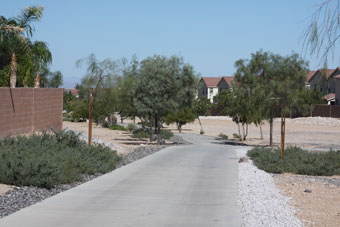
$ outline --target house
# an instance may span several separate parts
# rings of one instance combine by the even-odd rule
[[[320,69],[314,72],[312,71],[308,73],[307,80],[308,85],[306,86],[313,90],[317,90],[321,92],[324,96],[331,93],[335,93],[335,82],[334,77],[340,74],[340,67],[335,68],[337,69]]]
[[[69,93],[78,98],[79,97],[78,90],[79,89],[69,88],[64,88],[64,91]]]
[[[323,98],[326,102],[328,105],[335,105],[336,101],[335,100],[335,93],[330,93],[328,94],[323,96]]]
[[[223,76],[219,82],[218,85],[218,92],[220,92],[227,89],[230,89],[232,85],[232,81],[234,80],[234,77],[230,76]]]
[[[310,88],[310,83],[309,82],[316,72],[317,71],[309,71],[307,75],[307,79],[305,83],[306,87],[309,88]]]
[[[335,105],[340,105],[340,75],[338,75],[334,77],[335,81]]]
[[[212,103],[213,101],[213,97],[217,95],[218,93],[218,84],[221,79],[221,77],[202,77],[199,83],[198,91],[198,95],[199,97],[201,96],[205,97],[211,101]]]

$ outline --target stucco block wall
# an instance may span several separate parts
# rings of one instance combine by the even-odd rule
[[[63,95],[63,88],[40,88],[36,89],[32,88],[0,88],[0,138],[17,134],[25,133],[34,131],[47,130],[52,127],[56,130],[61,130],[62,128]]]

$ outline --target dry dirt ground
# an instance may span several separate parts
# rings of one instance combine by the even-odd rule
[[[309,227],[313,226],[322,227],[340,227],[340,176],[326,177],[303,176],[288,174],[282,174],[280,175],[275,175],[274,178],[276,185],[280,190],[282,194],[292,198],[291,205],[295,207],[296,214],[300,219],[304,221],[305,226]]]

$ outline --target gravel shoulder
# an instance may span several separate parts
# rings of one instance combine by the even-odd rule
[[[239,201],[242,211],[244,224],[243,227],[266,227],[277,226],[288,227],[303,226],[303,224],[295,215],[294,209],[289,204],[290,198],[282,195],[275,185],[274,181],[271,175],[259,169],[253,165],[251,159],[244,162],[239,162],[238,169]],[[246,154],[250,147],[241,147],[236,149],[236,153],[239,158],[246,157]]]

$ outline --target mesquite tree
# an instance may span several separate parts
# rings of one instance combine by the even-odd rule
[[[298,54],[292,54],[286,57],[278,55],[271,54],[270,58],[272,63],[271,70],[271,75],[273,75],[270,92],[271,99],[275,100],[275,104],[279,107],[280,111],[281,121],[281,158],[284,159],[285,135],[286,124],[285,124],[287,112],[291,111],[290,110],[290,106],[294,105],[297,102],[299,93],[304,89],[306,78],[306,73],[308,64],[300,58]]]
[[[136,84],[137,84],[135,92],[134,104],[139,115],[151,118],[150,119],[150,140],[152,140],[152,125],[153,121],[157,122],[155,126],[157,128],[158,140],[158,145],[160,142],[160,138],[161,118],[172,112],[175,112],[187,106],[191,106],[195,95],[196,87],[196,78],[193,69],[190,65],[184,64],[182,58],[175,56],[168,58],[163,56],[155,55],[153,57],[149,57],[141,62],[139,74],[136,79]]]

